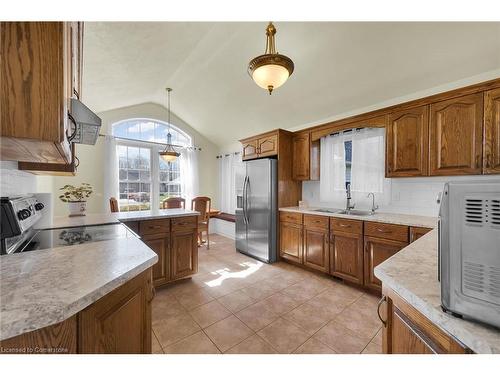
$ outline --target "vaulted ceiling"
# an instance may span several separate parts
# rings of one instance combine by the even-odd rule
[[[85,26],[84,55],[84,100],[89,107],[98,112],[146,102],[165,103],[165,86],[173,87],[172,111],[216,144],[222,145],[234,142],[246,136],[280,127],[286,129],[320,121],[329,117],[500,68],[500,23],[347,23],[325,22],[310,23],[276,22],[278,51],[291,57],[295,64],[295,71],[287,83],[270,96],[251,81],[246,71],[249,60],[264,51],[266,22],[238,23],[151,22],[147,23],[87,22]]]

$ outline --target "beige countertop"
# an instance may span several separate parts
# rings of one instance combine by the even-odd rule
[[[355,220],[379,222],[386,223],[404,225],[419,227],[435,228],[437,225],[437,218],[435,217],[412,215],[389,213],[377,212],[373,215],[361,216],[340,214],[336,213],[323,212],[315,211],[321,208],[311,207],[305,208],[293,207],[288,207],[284,208],[279,208],[280,211],[301,213],[306,214],[318,215],[332,217],[345,218]]]
[[[163,218],[167,218],[198,215],[200,214],[196,211],[181,209],[159,209],[161,210],[121,212],[104,214],[88,214],[85,216],[76,216],[72,217],[66,216],[57,216],[53,218],[51,223],[46,225],[37,226],[37,229],[58,228],[95,225],[141,220],[147,220]]]
[[[487,325],[454,317],[441,310],[440,285],[438,278],[437,230],[433,230],[427,234],[411,244],[375,268],[374,273],[383,283],[393,290],[430,320],[437,326],[477,353],[500,353],[500,330]]]
[[[100,298],[155,264],[158,260],[157,255],[134,234],[126,229],[124,235],[114,239],[69,246],[56,247],[47,249],[1,256],[0,261],[0,340],[6,339],[64,321],[85,308]],[[119,221],[140,220],[198,215],[198,212],[179,209],[107,214],[93,214],[77,217],[55,217],[49,228],[55,228],[110,224],[122,225]]]

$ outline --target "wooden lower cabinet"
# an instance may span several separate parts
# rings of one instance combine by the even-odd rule
[[[197,235],[196,231],[188,231],[186,232],[173,232],[172,237],[171,246],[172,280],[183,278],[192,275],[198,271],[198,252]]]
[[[123,286],[113,291],[84,310],[79,313],[78,346],[80,353],[151,353],[151,302],[153,297],[152,272],[148,270],[130,281]]]
[[[389,258],[408,245],[407,242],[398,241],[375,237],[365,236],[364,239],[364,285],[372,289],[381,290],[381,283],[379,279],[375,277],[374,272],[375,267]]]
[[[379,306],[379,314],[383,320],[383,354],[462,354],[471,353],[470,350],[436,326],[412,306],[405,301],[400,296],[390,289],[384,287],[382,300]]]
[[[326,229],[312,228],[304,227],[304,240],[303,244],[304,248],[304,266],[327,273],[329,272],[329,238],[328,240],[329,233],[328,228]]]
[[[152,272],[150,268],[104,296],[77,314],[62,322],[37,330],[20,335],[0,342],[0,353],[55,353],[59,354],[68,353],[75,353],[90,354],[99,353],[114,354],[119,353],[142,354],[151,353],[151,304],[154,293],[152,282]]]
[[[430,228],[418,227],[410,227],[410,243],[415,241],[426,234],[433,229]]]
[[[363,234],[344,232],[338,232],[332,232],[330,237],[330,274],[363,286]]]
[[[161,234],[157,235],[146,235],[141,238],[144,243],[149,247],[157,254],[158,258],[158,262],[152,267],[153,279],[155,285],[159,285],[167,282],[172,279],[171,274],[171,261],[170,240],[170,236],[165,236],[165,234]]]
[[[303,226],[299,224],[291,223],[282,221],[280,224],[280,256],[285,259],[292,262],[299,264],[303,264]]]

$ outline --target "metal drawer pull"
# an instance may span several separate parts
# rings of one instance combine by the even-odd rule
[[[386,301],[386,296],[382,296],[382,297],[378,303],[377,308],[377,314],[379,319],[382,323],[384,327],[387,327],[387,322],[382,319],[380,312],[380,307],[382,304],[382,303]]]
[[[161,226],[158,225],[154,226],[148,226],[148,229],[160,229],[163,227]]]
[[[340,223],[338,225],[341,227],[350,227],[350,224],[346,224]]]

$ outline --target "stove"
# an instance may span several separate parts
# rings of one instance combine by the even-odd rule
[[[50,229],[36,230],[32,227],[43,215],[43,205],[30,196],[25,197],[7,198],[2,198],[1,205],[1,226],[2,224],[1,236],[2,250],[1,255],[26,252],[30,251],[69,246],[93,242],[110,240],[119,238],[136,237],[138,236],[130,230],[124,225],[120,223],[115,223],[98,225]]]

